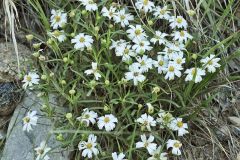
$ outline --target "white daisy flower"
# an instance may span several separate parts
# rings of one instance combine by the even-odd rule
[[[114,115],[110,114],[103,116],[99,118],[98,119],[98,125],[99,129],[103,129],[104,126],[105,128],[106,131],[110,131],[114,129],[116,125],[114,124],[118,122],[118,120]]]
[[[181,16],[176,16],[178,17],[172,16],[169,20],[171,24],[170,25],[170,26],[172,29],[177,28],[182,28],[186,29],[188,25],[186,20]]]
[[[184,73],[188,74],[187,75],[185,79],[185,81],[192,81],[193,79],[196,84],[197,83],[201,82],[202,80],[202,76],[206,75],[205,70],[203,70],[200,68],[190,68],[192,69],[187,69]],[[195,81],[194,79],[194,75],[195,77]]]
[[[180,149],[182,145],[182,143],[181,142],[177,140],[173,140],[169,139],[167,142],[167,149],[172,148],[172,154],[177,155],[181,155],[181,153]]]
[[[87,127],[88,125],[89,127],[90,123],[95,124],[96,122],[96,118],[98,117],[97,113],[93,111],[89,111],[89,110],[90,109],[87,108],[83,109],[83,114],[82,112],[81,116],[76,118],[78,120],[82,123],[86,124]]]
[[[162,148],[161,144],[158,148],[151,153],[150,152],[151,157],[150,157],[146,160],[167,160],[167,156],[166,158],[167,154],[166,152],[162,152]]]
[[[184,64],[186,59],[183,57],[183,52],[178,52],[178,53],[174,58],[174,62],[179,65],[180,65]]]
[[[133,47],[130,45],[118,45],[120,46],[116,48],[115,51],[117,56],[122,56],[122,61],[125,62],[129,62],[131,59],[131,57],[135,57],[137,55],[135,51],[134,53],[134,50],[130,49]]]
[[[121,154],[120,152],[118,156],[116,152],[115,152],[111,154],[113,155],[112,156],[113,160],[128,160],[123,158],[125,158],[125,156],[122,152]]]
[[[52,9],[51,11],[51,15],[52,14],[50,18],[51,26],[52,27],[54,28],[52,29],[58,29],[59,27],[63,27],[67,22],[67,13],[65,13],[61,10],[56,10]]]
[[[84,73],[88,75],[93,74],[94,75],[96,80],[99,80],[100,76],[101,78],[101,73],[100,75],[99,71],[97,67],[97,63],[93,62],[92,63],[92,69],[89,69],[84,72]]]
[[[28,85],[30,88],[30,90],[32,86],[35,85],[39,84],[40,78],[39,80],[39,75],[38,74],[33,72],[29,72],[28,74],[24,76],[24,78],[22,82],[24,83],[23,86],[24,89],[27,89]]]
[[[162,73],[166,73],[168,66],[168,64],[169,60],[167,56],[158,55],[157,57],[157,61],[154,62],[154,66],[158,69],[158,73],[161,74]]]
[[[149,0],[138,0],[135,4],[136,8],[139,10],[143,10],[145,13],[150,12],[151,12],[154,7],[155,7],[153,2]]]
[[[94,11],[98,9],[98,8],[97,4],[93,1],[95,0],[78,0],[86,7],[84,8],[88,11]]]
[[[29,111],[25,117],[23,119],[23,131],[25,131],[30,132],[28,131],[32,130],[32,125],[37,125],[37,123],[38,117],[36,116],[37,112],[35,111],[31,111],[33,112]]]
[[[140,39],[142,40],[136,39],[134,39],[133,42],[136,43],[132,46],[132,50],[133,49],[137,52],[135,53],[139,53],[143,52],[144,53],[146,51],[150,51],[153,47],[150,46],[150,42],[146,39]]]
[[[185,134],[190,133],[185,129],[188,129],[188,127],[187,123],[183,123],[182,120],[182,118],[177,118],[173,120],[172,120],[170,125],[171,127],[170,128],[175,131],[178,131],[178,136],[183,136]]]
[[[133,21],[134,19],[133,15],[129,14],[131,13],[126,13],[125,9],[122,9],[116,13],[116,16],[115,14],[113,18],[116,24],[117,23],[121,23],[121,26],[124,27],[129,25],[129,21]]]
[[[141,25],[135,25],[137,26],[129,25],[129,28],[126,32],[128,33],[128,37],[132,40],[136,39],[139,40],[146,39],[147,36],[144,30]]]
[[[170,128],[171,126],[170,127],[172,120],[173,122],[174,118],[171,113],[167,112],[166,112],[163,110],[161,108],[158,114],[158,117],[156,121],[159,123],[160,123],[160,128],[164,128],[165,126]]]
[[[54,31],[50,33],[50,35],[57,39],[59,42],[62,42],[66,40],[66,36],[64,30],[54,30]]]
[[[82,156],[85,157],[92,158],[94,154],[95,156],[99,154],[99,152],[97,148],[97,144],[96,142],[97,138],[94,134],[90,134],[88,137],[88,141],[87,142],[85,141],[81,141],[78,145],[78,147],[80,151],[83,150],[82,152]]]
[[[116,8],[112,6],[111,6],[109,10],[105,7],[103,7],[102,12],[101,10],[102,16],[107,17],[110,19],[112,19],[116,13]]]
[[[46,154],[52,149],[48,147],[47,146],[47,145],[45,141],[42,141],[40,144],[40,146],[34,149],[36,152],[37,157],[36,160],[50,160],[49,156]]]
[[[137,62],[140,64],[141,69],[143,73],[149,71],[147,70],[152,69],[153,63],[153,62],[152,58],[148,58],[148,56],[144,55],[142,57],[138,56],[139,57],[136,57]]]
[[[142,76],[142,71],[141,67],[139,63],[134,63],[130,65],[129,68],[129,72],[125,73],[125,76],[126,80],[133,80],[134,84],[134,85],[138,85],[138,82],[142,82],[144,81],[146,77],[143,75]]]
[[[162,52],[158,52],[158,54],[163,55],[165,55],[163,56],[169,58],[167,59],[173,60],[175,56],[176,57],[179,53],[179,52],[174,50],[171,48],[166,46],[163,50]]]
[[[150,154],[156,150],[157,146],[157,144],[152,142],[154,141],[154,136],[150,135],[149,134],[149,138],[147,139],[145,134],[144,134],[142,135],[141,136],[141,141],[136,143],[136,148],[145,148],[147,149],[149,154]]]
[[[110,48],[111,49],[116,48],[114,49],[119,50],[119,48],[124,47],[128,44],[125,40],[122,39],[115,41],[111,39],[111,43],[112,41]]]
[[[168,20],[170,19],[170,12],[168,11],[168,7],[166,6],[162,7],[158,6],[154,9],[154,11],[153,15],[157,18]]]
[[[186,50],[185,45],[182,43],[175,41],[175,43],[166,43],[166,45],[167,47],[172,49],[173,51],[177,52],[181,52],[185,50]]]
[[[203,67],[207,68],[207,71],[211,73],[212,73],[216,72],[216,68],[219,68],[221,66],[218,62],[220,61],[220,58],[215,58],[215,55],[211,54],[210,55],[210,56],[203,59],[202,58],[200,62],[203,63]]]
[[[177,64],[172,61],[170,61],[168,65],[168,68],[166,74],[164,78],[167,80],[167,79],[172,80],[173,80],[175,76],[180,77],[181,77],[181,70],[183,69],[182,66]]]
[[[168,34],[160,32],[161,31],[156,31],[154,37],[149,41],[152,42],[154,44],[156,44],[157,41],[159,45],[164,44],[166,44],[167,41],[165,37],[169,35]]]
[[[79,33],[78,35],[74,37],[71,41],[71,43],[75,43],[74,48],[77,49],[84,50],[85,46],[87,48],[92,46],[93,41],[92,36],[86,35],[83,33]]]
[[[181,42],[185,43],[183,42],[187,42],[188,39],[192,39],[193,37],[186,31],[183,30],[179,31],[174,31],[172,35],[173,36],[173,40]]]
[[[136,122],[140,123],[142,127],[146,127],[148,131],[151,131],[151,126],[156,126],[156,122],[152,116],[148,115],[145,113],[146,114],[142,114],[141,117],[136,120]]]

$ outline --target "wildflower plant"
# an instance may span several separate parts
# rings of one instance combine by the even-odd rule
[[[76,148],[76,158],[84,157],[94,159],[162,159],[166,160],[170,157],[181,155],[182,146],[184,145],[181,141],[191,130],[188,124],[212,97],[204,97],[201,103],[193,102],[208,90],[208,86],[211,82],[216,81],[216,77],[226,64],[226,61],[222,61],[217,49],[223,45],[228,44],[231,38],[236,38],[236,34],[207,50],[192,46],[197,42],[192,24],[188,16],[179,14],[174,11],[171,3],[161,3],[148,0],[140,0],[125,2],[79,0],[65,4],[52,2],[50,15],[38,10],[43,19],[41,19],[46,31],[46,38],[39,41],[46,46],[34,56],[36,62],[34,65],[38,73],[32,73],[27,76],[34,75],[34,82],[24,77],[24,88],[37,84],[37,88],[46,93],[54,92],[64,99],[72,115],[63,118],[53,133],[65,135],[61,139],[65,147],[70,146]],[[42,75],[40,82],[37,75]]]

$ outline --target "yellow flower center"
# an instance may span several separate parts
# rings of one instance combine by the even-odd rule
[[[89,4],[93,4],[95,2],[93,0],[89,0]]]
[[[57,37],[61,35],[61,33],[57,30],[56,29],[53,33],[54,36]]]
[[[85,38],[83,37],[82,37],[78,40],[82,43],[85,42]]]
[[[175,148],[179,148],[183,145],[181,143],[177,142],[175,142],[174,145]]]
[[[125,18],[125,15],[121,15],[120,18],[122,20],[126,19]]]
[[[113,12],[109,12],[109,16],[112,17],[114,13]]]
[[[60,22],[61,18],[60,16],[56,16],[54,17],[56,22]]]
[[[214,64],[213,63],[212,60],[208,61],[209,66],[210,65]]]
[[[194,75],[196,74],[196,69],[195,68],[193,69],[192,70],[191,74]]]
[[[30,118],[28,117],[26,117],[22,120],[26,123],[29,123],[30,122]]]
[[[136,29],[135,31],[135,35],[137,35],[137,36],[141,34],[141,30],[140,29]]]
[[[181,31],[180,34],[181,37],[184,37],[185,35],[184,31]]]
[[[144,121],[144,123],[143,123],[145,126],[148,125],[148,121]]]
[[[160,60],[159,63],[160,66],[163,66],[164,65],[164,61],[162,60]]]
[[[169,72],[174,72],[175,68],[172,66],[169,67]]]
[[[92,144],[91,143],[87,143],[86,146],[87,149],[91,149],[92,148]]]
[[[181,64],[182,63],[182,59],[180,58],[178,58],[176,62],[178,63],[176,64]]]
[[[167,52],[169,54],[170,54],[174,51],[172,49],[168,49]]]
[[[109,123],[110,121],[109,117],[105,117],[104,120],[105,123]]]
[[[140,63],[142,66],[145,65],[144,59],[143,61],[140,62],[142,63]]]
[[[32,79],[32,77],[31,76],[28,76],[27,75],[26,80],[30,82]]]
[[[87,114],[85,116],[86,119],[90,118],[90,116],[91,115]]]
[[[124,54],[129,54],[129,49],[126,48],[124,51]]]
[[[143,3],[145,6],[148,5],[149,0],[144,0]]]
[[[45,152],[44,151],[43,149],[40,149],[36,152],[39,152],[37,153],[41,155]]]
[[[135,77],[139,75],[139,73],[138,72],[134,72],[134,74],[133,74]]]
[[[145,142],[144,145],[145,148],[148,147],[149,143],[147,142]]]
[[[165,9],[161,9],[160,12],[161,15],[163,15],[167,12],[166,11]]]
[[[183,122],[179,121],[178,123],[177,121],[177,125],[179,128],[183,127]]]
[[[179,17],[179,19],[178,17],[176,21],[178,22],[176,23],[180,23],[179,24],[183,22],[183,19]]]

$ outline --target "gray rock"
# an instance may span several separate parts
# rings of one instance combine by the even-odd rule
[[[13,43],[7,42],[0,42],[0,82],[9,82],[14,81],[17,77],[17,69],[18,67],[17,62],[17,58],[14,47]],[[26,63],[31,54],[31,51],[25,46],[21,44],[18,44],[18,52],[19,60],[21,65],[20,68],[21,70],[25,68],[27,63]]]
[[[60,143],[55,140],[55,136],[50,134],[50,131],[54,129],[54,125],[55,121],[47,119],[40,110],[42,104],[46,104],[37,97],[37,93],[32,92],[28,92],[21,103],[17,107],[10,122],[6,138],[7,138],[5,146],[1,160],[34,160],[36,157],[35,153],[34,148],[38,147],[42,141],[47,141],[47,146],[54,149],[48,154],[51,160],[68,160],[69,152],[63,150],[66,150],[60,147]],[[37,126],[33,126],[33,130],[29,132],[25,132],[21,129],[23,128],[22,120],[25,115],[29,110],[36,110],[39,117]],[[52,106],[56,109],[57,113],[59,111],[58,108],[63,108],[58,106],[56,96],[50,95],[47,101]]]

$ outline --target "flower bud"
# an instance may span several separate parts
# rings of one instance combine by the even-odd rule
[[[196,60],[198,56],[196,55],[198,54],[193,54],[192,57],[195,61]]]
[[[42,55],[40,55],[39,58],[40,61],[45,61],[46,59],[46,57]]]
[[[94,30],[97,32],[99,32],[100,29],[99,26],[95,26],[97,27],[94,27]]]
[[[84,15],[88,14],[87,13],[87,11],[86,10],[82,10],[81,14]]]
[[[41,108],[41,109],[45,110],[47,107],[46,103],[45,105],[44,103]]]
[[[61,82],[59,82],[63,85],[66,85],[66,81],[65,80],[61,80]]]
[[[153,25],[153,21],[151,20],[149,20],[148,23],[149,26],[152,26]]]
[[[70,34],[71,37],[74,37],[75,35],[74,31],[73,33]]]
[[[105,105],[104,106],[104,111],[106,111],[106,112],[110,110],[110,108],[107,104]]]
[[[75,10],[72,10],[69,14],[69,15],[72,19],[75,15]]]
[[[197,13],[193,10],[188,10],[187,12],[189,16],[193,16]]]
[[[39,49],[41,44],[42,43],[34,43],[33,46],[34,49]]]
[[[42,75],[41,78],[42,80],[46,80],[47,78],[47,76],[46,75]]]
[[[105,85],[109,85],[110,83],[110,81],[109,80],[105,80]]]
[[[39,52],[34,52],[32,55],[37,58],[40,56]]]
[[[156,94],[160,92],[160,88],[157,86],[152,89],[152,93],[155,93]]]
[[[58,134],[56,138],[58,141],[63,141],[64,139],[63,135],[62,134]]]
[[[66,116],[67,119],[71,119],[72,117],[72,113],[67,113]]]
[[[70,91],[69,89],[69,94],[72,95],[73,95],[77,92],[73,89],[71,89]]]
[[[153,104],[147,103],[146,104],[148,108],[148,113],[150,114],[154,113],[154,107],[151,105]]]
[[[54,73],[52,72],[48,75],[51,77],[55,76],[54,75]]]
[[[68,58],[66,57],[64,57],[63,60],[64,63],[67,63],[68,62]]]
[[[31,41],[33,39],[33,35],[31,34],[27,35],[26,36],[27,41]]]
[[[143,106],[142,104],[138,104],[138,109],[141,110]]]

